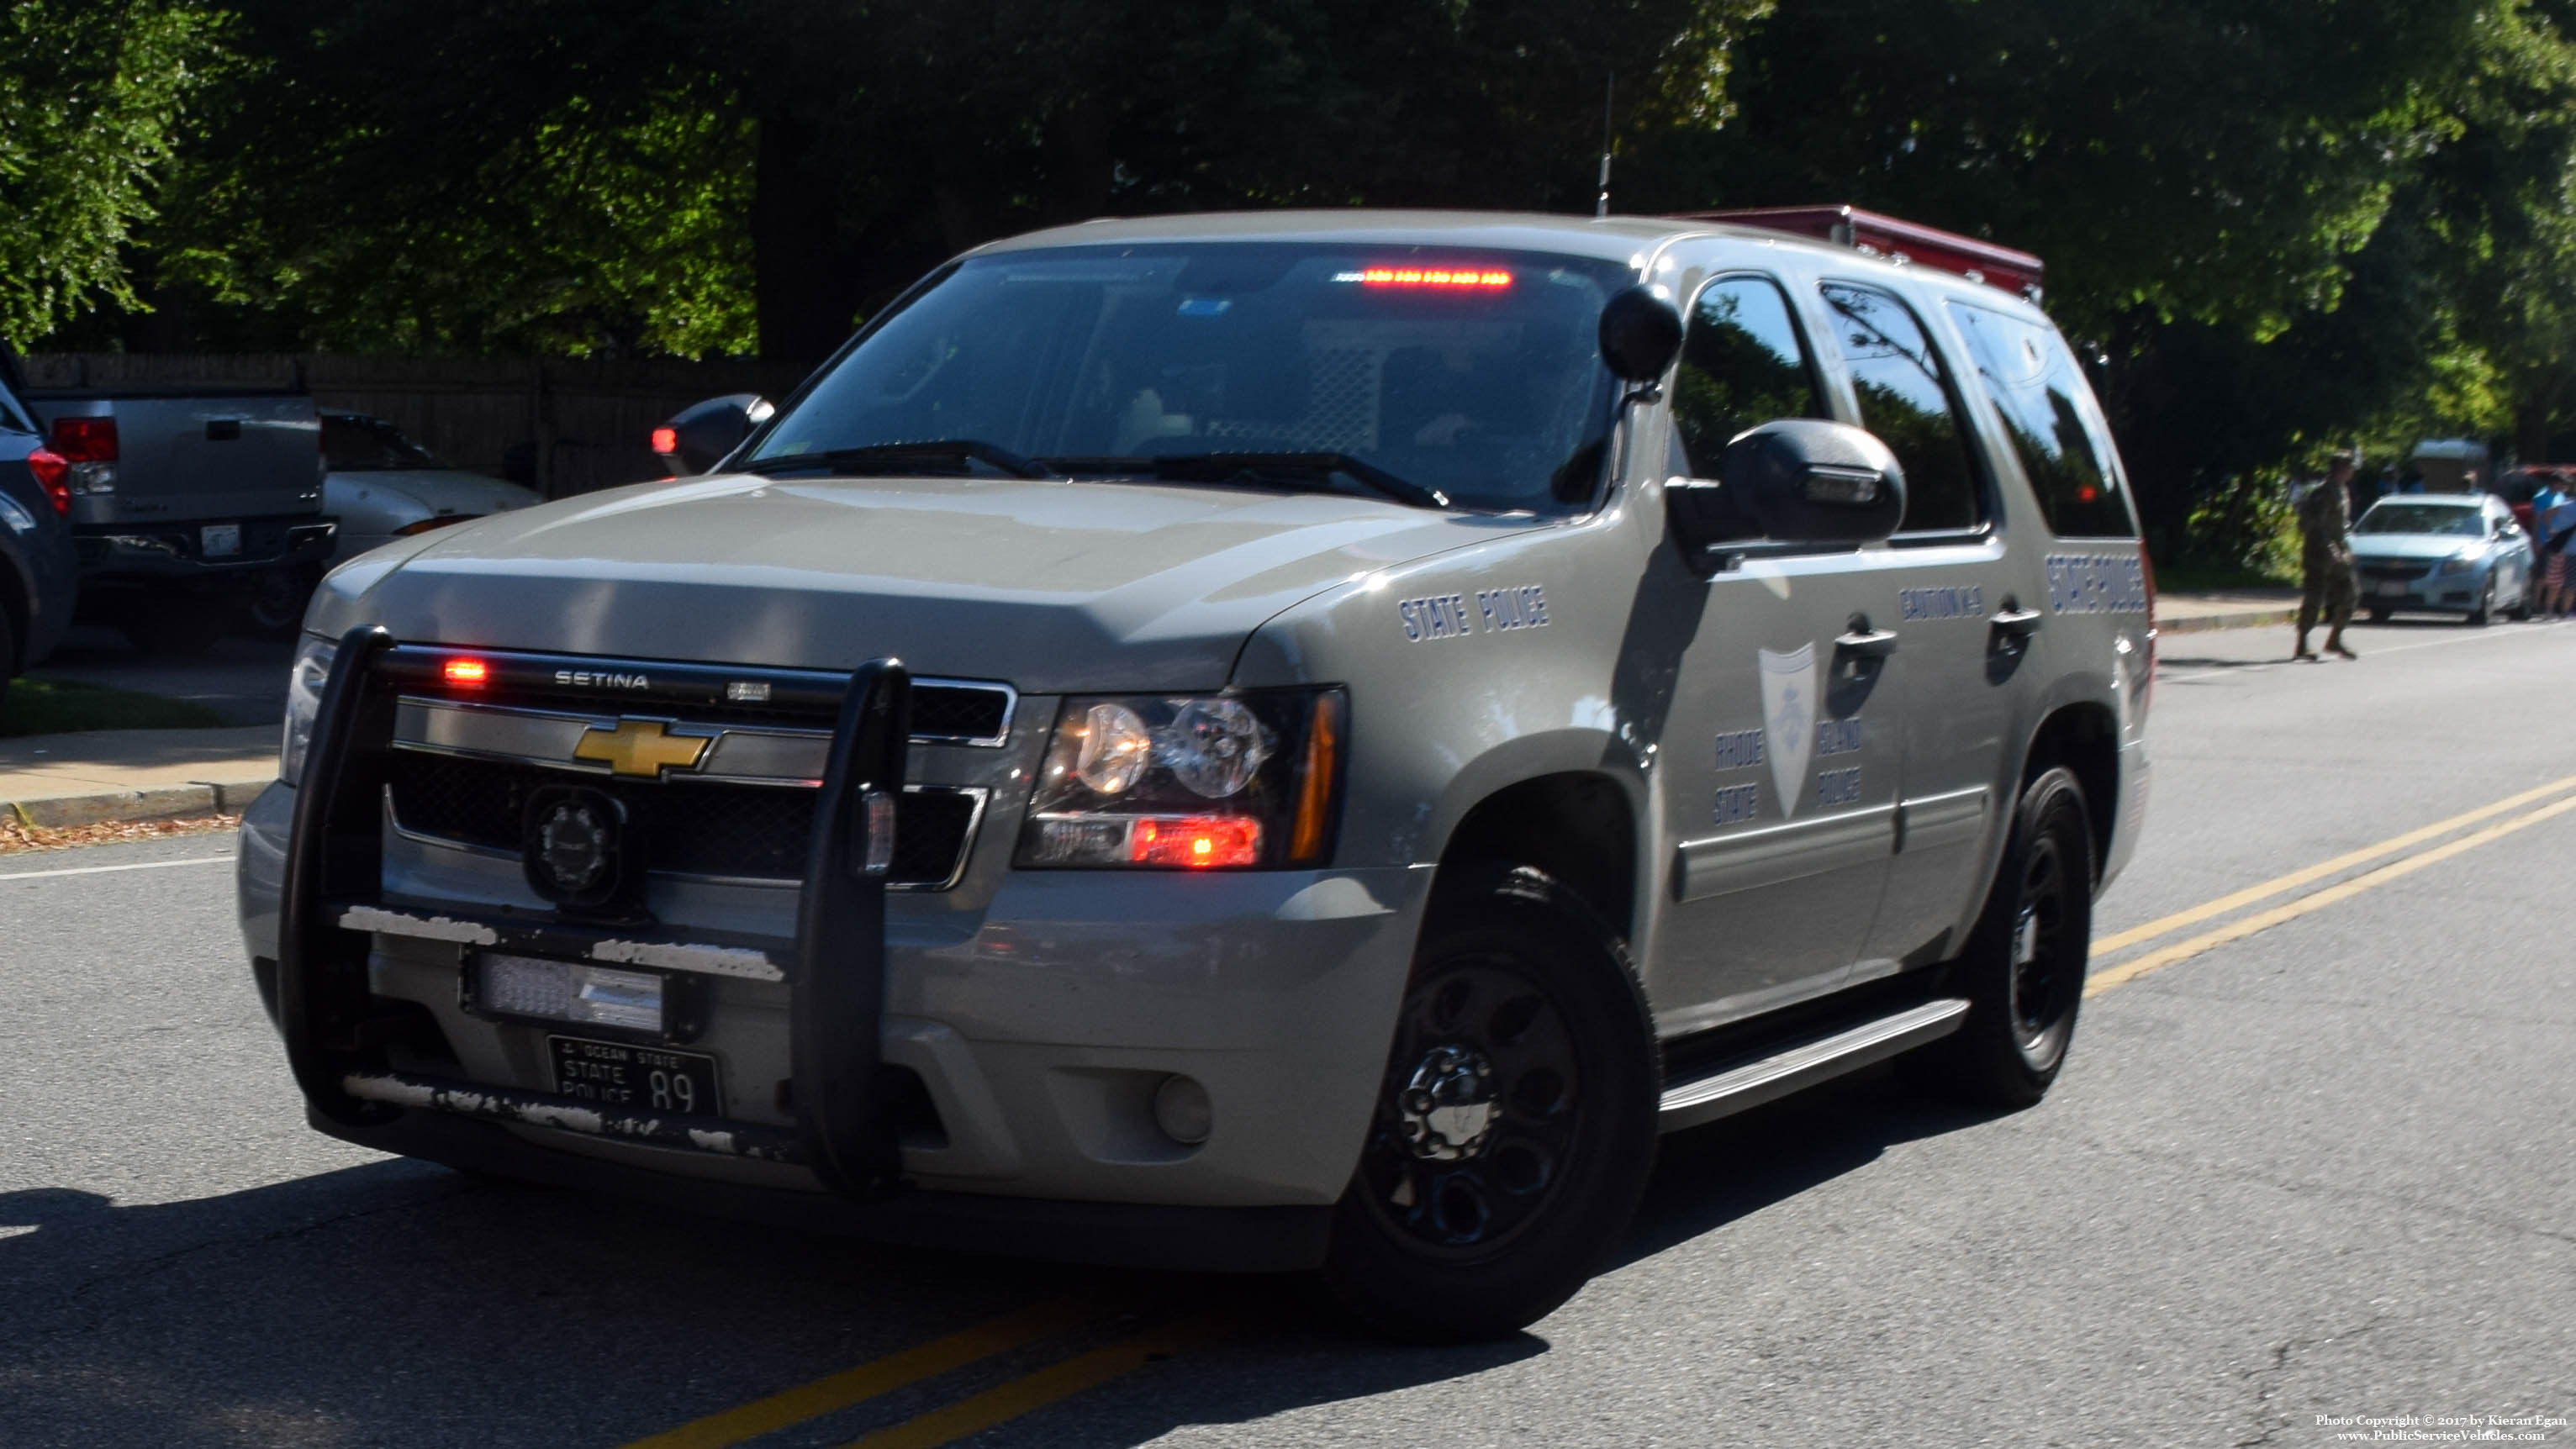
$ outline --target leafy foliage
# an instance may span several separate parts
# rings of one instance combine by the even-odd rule
[[[996,236],[1107,214],[1234,207],[1461,206],[1590,211],[1607,81],[1623,211],[1841,199],[2028,247],[2049,258],[2052,312],[2104,362],[2103,386],[2153,534],[2168,547],[2253,518],[2230,501],[2252,479],[2360,438],[2381,451],[2437,431],[2514,432],[2530,457],[2576,412],[2576,0],[1660,0],[945,0],[265,0],[221,21],[196,0],[13,0],[0,32],[0,327],[131,346],[814,358],[942,258]]]
[[[12,0],[0,12],[0,338],[34,338],[97,303],[134,304],[122,252],[135,225],[150,219],[152,175],[171,154],[182,107],[205,81],[218,26],[214,16],[180,0]]]

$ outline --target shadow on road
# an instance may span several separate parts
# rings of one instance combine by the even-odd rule
[[[1219,1307],[1245,1328],[1236,1341],[1000,1429],[1000,1443],[1131,1446],[1186,1425],[1235,1423],[1485,1372],[1549,1352],[1542,1335],[1449,1349],[1400,1347],[1345,1336],[1313,1309],[1302,1281],[1117,1272],[945,1254],[751,1228],[576,1193],[491,1183],[414,1162],[391,1160],[180,1204],[114,1205],[91,1193],[49,1187],[0,1196],[0,1414],[10,1444],[575,1446],[618,1445],[1056,1297],[1147,1315]],[[1621,1264],[1657,1256],[1876,1159],[1892,1144],[1969,1125],[1976,1117],[1914,1102],[1879,1073],[1671,1139]],[[760,1443],[833,1444],[1002,1382],[1133,1329],[1133,1317],[895,1392]]]

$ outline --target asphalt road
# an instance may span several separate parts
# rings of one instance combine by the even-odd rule
[[[942,1442],[991,1421],[977,1445],[2314,1445],[2359,1431],[2321,1416],[2482,1416],[2476,1430],[2576,1446],[2576,1059],[2576,627],[2357,628],[2358,664],[2285,664],[2286,629],[2185,636],[2170,643],[2155,705],[2156,799],[2141,856],[2102,904],[2098,936],[2113,940],[2239,890],[2451,820],[2450,827],[2103,953],[2066,1075],[2040,1108],[1993,1118],[1911,1100],[1883,1071],[1673,1139],[1618,1266],[1519,1340],[1459,1350],[1396,1349],[1336,1334],[1286,1284],[1076,1270],[743,1230],[567,1193],[481,1183],[309,1134],[232,935],[229,873],[220,836],[0,861],[0,1150],[0,1444],[610,1446],[683,1426],[702,1444],[781,1424],[761,1445]],[[1070,1319],[1032,1328],[1011,1317],[1035,1304]],[[758,1401],[821,1380],[800,1404]]]

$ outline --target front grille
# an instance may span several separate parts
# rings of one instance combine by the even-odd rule
[[[826,671],[459,649],[447,646],[407,645],[388,650],[377,670],[398,692],[457,702],[598,716],[623,715],[684,719],[703,724],[761,725],[828,732],[835,727],[850,677]],[[911,681],[914,741],[999,747],[1008,737],[1018,698],[1011,686],[997,682],[920,676]],[[471,659],[483,683],[470,688],[451,687],[442,676],[444,664]]]
[[[911,692],[911,733],[915,739],[954,740],[998,740],[1006,732],[1013,701],[1011,693],[989,686],[916,683]]]
[[[2358,568],[2359,577],[2366,582],[2388,582],[2411,583],[2423,578],[2428,572],[2428,567],[2420,564],[2365,564]]]
[[[387,781],[396,823],[407,832],[515,854],[522,849],[523,813],[530,793],[548,784],[577,784],[612,795],[625,806],[630,839],[651,871],[792,881],[802,877],[812,829],[815,792],[799,789],[681,781],[653,784],[605,779],[599,775],[399,750],[392,752]],[[982,796],[968,789],[910,786],[898,801],[896,847],[890,883],[939,890],[954,882],[970,846]]]
[[[693,723],[831,730],[837,724],[837,705],[823,701],[797,701],[759,704],[693,700],[677,708],[632,700],[613,693],[515,689],[467,694],[423,691],[421,697],[447,699],[468,703],[606,717],[622,712],[683,715]],[[926,742],[998,741],[1006,732],[1015,696],[999,685],[915,682],[911,694],[913,739]]]

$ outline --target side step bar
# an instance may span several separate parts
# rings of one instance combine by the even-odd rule
[[[1666,1133],[1692,1127],[1775,1100],[1814,1084],[1891,1057],[1956,1031],[1964,1022],[1971,1003],[1961,998],[1944,998],[1668,1087],[1661,1097],[1659,1128]]]

